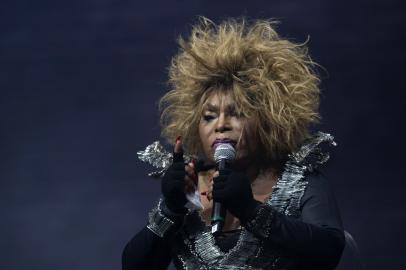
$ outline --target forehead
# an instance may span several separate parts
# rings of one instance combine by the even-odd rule
[[[234,99],[232,95],[228,93],[215,93],[217,92],[210,94],[205,101],[203,105],[204,109],[218,109],[223,107],[226,108],[235,108],[236,105]]]

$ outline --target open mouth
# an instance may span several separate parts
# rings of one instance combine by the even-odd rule
[[[236,143],[237,145],[236,141],[229,139],[217,139],[213,142],[212,147],[214,149],[216,149],[219,144],[231,144],[235,149]]]

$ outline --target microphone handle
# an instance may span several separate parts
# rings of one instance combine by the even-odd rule
[[[226,214],[226,209],[221,203],[214,201],[213,202],[213,206],[211,218],[211,230],[212,234],[216,236],[217,235],[222,232],[224,225]],[[221,170],[225,169],[226,164],[226,160],[225,159],[221,159],[218,164],[218,169],[220,173],[222,171]]]

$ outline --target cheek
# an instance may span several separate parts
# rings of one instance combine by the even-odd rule
[[[247,136],[246,132],[244,130],[245,123],[242,121],[235,121],[233,125],[234,132],[236,133],[240,141],[245,141],[245,140]]]
[[[202,150],[207,159],[211,160],[213,156],[213,150],[211,146],[211,142],[213,139],[213,133],[211,127],[211,125],[209,124],[200,123],[199,126],[199,134]]]
[[[204,145],[205,140],[203,139],[206,137],[205,134],[205,129],[203,124],[201,122],[199,125],[199,137],[202,144]]]
[[[240,121],[238,124],[238,131],[240,135],[239,146],[239,150],[241,154],[246,155],[251,152],[256,150],[254,149],[257,142],[256,143],[255,133],[255,129],[250,121]]]
[[[199,136],[201,144],[204,149],[205,152],[208,144],[209,144],[208,139],[209,134],[208,133],[208,126],[201,123],[199,125]]]

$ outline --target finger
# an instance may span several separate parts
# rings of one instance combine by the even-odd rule
[[[195,174],[194,164],[191,162],[186,165],[185,166],[185,170],[187,173],[193,175],[191,174]]]
[[[184,162],[183,155],[183,150],[181,138],[182,137],[178,136],[175,143],[173,155],[173,162]]]
[[[174,153],[183,153],[182,145],[181,136],[178,136],[176,139],[174,149]]]
[[[210,202],[212,200],[213,196],[212,197],[212,192],[211,192],[207,194],[207,198]]]
[[[207,192],[203,192],[202,195],[205,195],[208,201],[211,201],[212,197],[212,192],[210,191],[205,191]]]
[[[194,165],[193,163],[189,163],[189,164],[185,166],[185,170],[188,176],[193,180],[196,185],[198,181],[198,177],[194,169]]]

